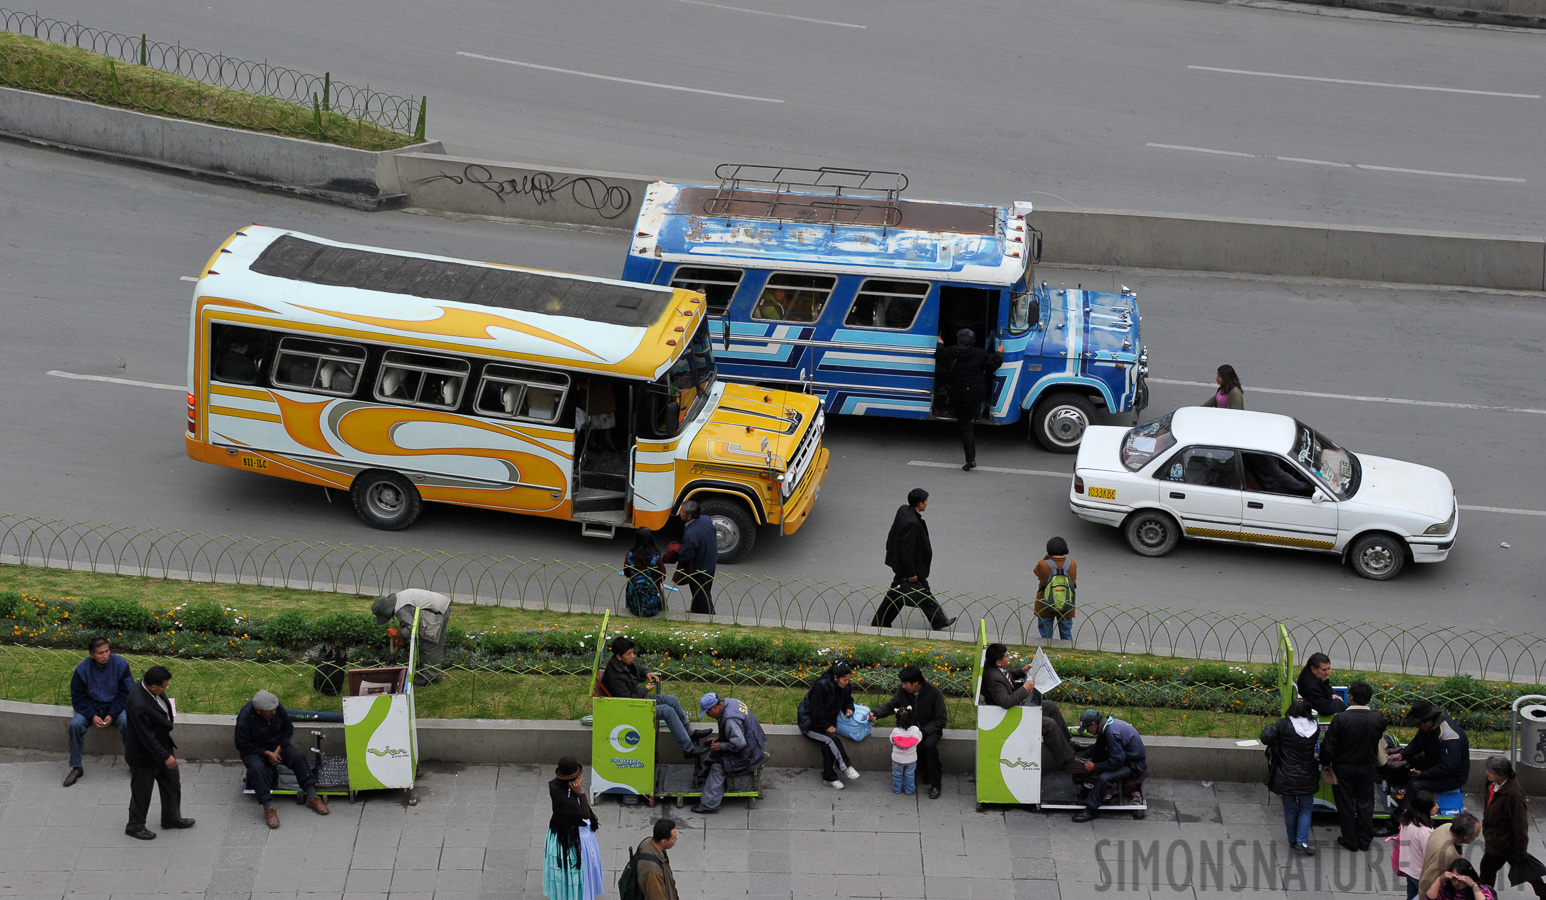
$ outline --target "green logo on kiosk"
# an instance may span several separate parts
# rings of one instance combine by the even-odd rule
[[[610,734],[610,742],[615,751],[622,753],[631,753],[638,749],[641,737],[637,729],[627,724],[622,724],[615,727]]]

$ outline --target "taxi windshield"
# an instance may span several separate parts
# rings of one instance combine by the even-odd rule
[[[1360,463],[1353,453],[1337,445],[1328,438],[1300,422],[1296,422],[1297,431],[1291,455],[1307,469],[1338,499],[1347,500],[1357,491],[1360,473]]]
[[[646,389],[647,402],[642,404],[643,420],[639,422],[641,435],[656,438],[670,438],[680,433],[684,424],[695,417],[712,390],[717,374],[711,340],[704,320],[700,319],[688,347],[667,372]]]
[[[1127,432],[1121,448],[1121,459],[1124,466],[1130,471],[1137,472],[1159,455],[1165,452],[1175,445],[1176,441],[1171,431],[1172,413],[1154,421],[1134,427]]]

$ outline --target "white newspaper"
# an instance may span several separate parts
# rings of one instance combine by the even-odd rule
[[[1061,683],[1061,679],[1055,671],[1043,648],[1038,648],[1027,676],[1027,680],[1034,684],[1035,688],[1044,695],[1048,694]]]

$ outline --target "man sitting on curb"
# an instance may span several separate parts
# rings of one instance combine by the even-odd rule
[[[700,713],[718,720],[718,736],[711,744],[707,761],[709,766],[699,803],[692,808],[693,813],[716,814],[722,801],[728,776],[753,769],[762,762],[765,755],[766,736],[756,717],[742,701],[731,698],[720,698],[712,691],[699,698]]]
[[[70,768],[63,781],[63,787],[70,787],[83,776],[83,759],[85,736],[90,727],[103,728],[116,724],[122,736],[127,723],[126,706],[134,681],[129,664],[111,651],[110,642],[105,637],[95,637],[88,644],[88,657],[75,668],[70,685],[71,703],[74,714],[67,727],[70,759]]]
[[[612,655],[602,675],[602,686],[614,698],[652,699],[647,695],[646,683],[659,683],[660,675],[649,672],[636,663],[636,644],[626,636],[619,636],[612,641],[610,648]],[[689,733],[686,724],[689,719],[676,697],[657,693],[653,698],[655,705],[655,718],[665,723],[685,756],[692,757],[708,752],[707,747],[698,747],[693,743],[696,739],[710,735],[708,728]]]
[[[925,679],[919,666],[909,665],[903,668],[899,676],[899,685],[891,700],[871,711],[869,721],[891,716],[899,710],[912,707],[914,722],[923,734],[918,748],[918,780],[929,785],[928,795],[932,799],[939,799],[942,791],[942,769],[938,746],[948,722],[946,705],[941,690]]]
[[[1080,719],[1080,731],[1098,738],[1089,759],[1084,764],[1085,773],[1096,773],[1095,785],[1085,800],[1086,808],[1073,816],[1072,822],[1087,822],[1097,818],[1099,806],[1108,792],[1120,792],[1123,782],[1140,778],[1146,770],[1146,751],[1141,738],[1131,724],[1113,717],[1104,716],[1094,709],[1086,709]]]
[[[249,783],[263,807],[267,826],[271,829],[278,828],[280,823],[268,779],[270,770],[282,763],[294,774],[298,785],[305,793],[305,805],[320,815],[330,814],[326,803],[316,792],[316,774],[309,765],[303,753],[292,745],[293,725],[287,712],[273,693],[261,689],[238,713],[235,732],[235,744],[247,770]]]

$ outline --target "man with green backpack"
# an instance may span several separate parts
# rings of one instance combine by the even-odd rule
[[[1066,540],[1059,535],[1048,540],[1046,547],[1047,555],[1037,563],[1033,571],[1039,580],[1034,609],[1041,638],[1052,638],[1053,624],[1057,623],[1059,639],[1072,640],[1072,620],[1075,614],[1075,602],[1077,575],[1077,564],[1068,557],[1069,550]]]

